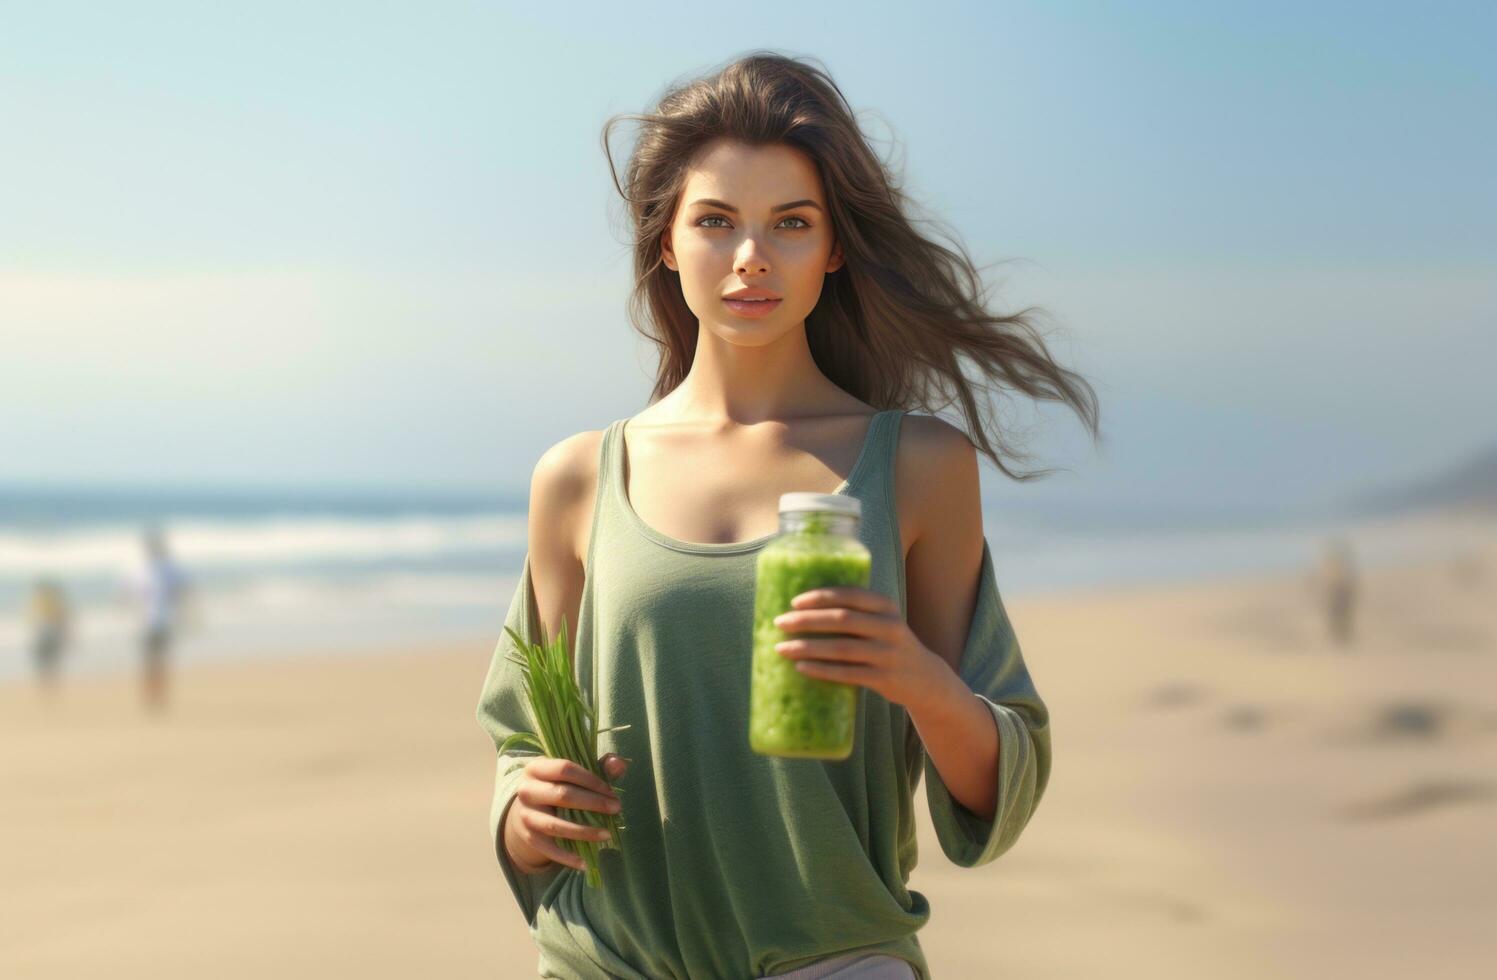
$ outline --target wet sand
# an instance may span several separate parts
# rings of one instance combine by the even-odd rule
[[[957,869],[946,859],[921,812],[921,862],[910,880],[934,909],[921,938],[936,977],[1192,978],[1478,976],[1497,954],[1497,672],[1497,548],[1489,529],[1472,536],[1471,560],[1375,570],[1366,577],[1353,647],[1332,645],[1299,578],[1285,577],[1024,599],[1007,603],[1036,683],[1052,709],[1055,763],[1048,794],[1016,848],[982,869]],[[493,640],[426,651],[202,665],[179,672],[167,716],[145,715],[132,677],[74,680],[49,704],[26,684],[0,687],[0,977],[534,977],[537,956],[486,838],[494,755],[473,714]]]

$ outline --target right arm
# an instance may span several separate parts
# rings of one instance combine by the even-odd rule
[[[596,489],[599,433],[581,433],[560,442],[544,453],[533,470],[528,508],[528,564],[538,623],[547,638],[557,637],[565,619],[569,659],[574,659],[585,570],[579,533],[590,521]],[[616,799],[610,787],[581,767],[563,760],[539,759],[527,766],[527,778],[503,816],[503,845],[517,869],[526,874],[538,873],[556,863],[577,861],[576,857],[555,843],[555,836],[592,836],[555,816],[555,806],[581,804],[590,809],[600,809],[605,796]],[[604,769],[613,779],[622,774],[622,762],[605,756]]]
[[[578,620],[586,570],[581,559],[580,536],[584,523],[590,519],[596,479],[596,434],[584,432],[568,438],[551,447],[540,457],[532,473],[527,518],[528,547],[533,588],[541,625],[547,638],[557,637],[563,617],[567,625],[569,658],[574,658]]]

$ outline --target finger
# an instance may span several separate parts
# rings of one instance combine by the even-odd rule
[[[552,838],[567,838],[577,840],[599,841],[608,839],[611,835],[608,829],[575,823],[554,815],[537,813],[533,819],[537,832]]]
[[[775,643],[775,651],[790,660],[823,660],[854,664],[873,664],[877,658],[877,649],[867,641],[838,638],[799,638]]]
[[[615,754],[611,753],[604,757],[603,765],[610,779],[618,779],[629,769],[629,761]]]
[[[552,835],[530,829],[522,820],[521,838],[531,849],[537,851],[553,862],[581,870],[585,868],[585,862],[581,857],[558,844]]]
[[[827,632],[884,638],[895,623],[887,615],[848,608],[843,606],[823,608],[800,609],[780,614],[773,621],[775,626],[785,633]]]
[[[817,679],[856,684],[867,686],[866,682],[870,675],[869,669],[862,665],[840,664],[806,660],[797,662],[795,666],[800,673]]]
[[[516,794],[532,807],[561,807],[605,813],[618,813],[621,809],[620,801],[610,788],[607,795],[593,792],[569,783],[551,782],[536,779],[523,782]]]
[[[887,613],[894,611],[897,607],[892,599],[880,592],[855,586],[827,586],[800,593],[791,599],[792,608],[797,609],[825,606],[843,606],[868,612]]]
[[[774,618],[774,625],[787,633],[804,633],[809,630],[824,633],[846,633],[884,638],[901,623],[900,617],[878,610],[857,609],[842,603],[825,606],[810,606],[784,610]]]
[[[575,784],[595,791],[602,794],[611,794],[612,791],[605,780],[585,767],[570,760],[546,757],[531,763],[527,768],[534,766],[540,778],[551,782]]]

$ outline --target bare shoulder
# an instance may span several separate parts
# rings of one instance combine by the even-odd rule
[[[949,525],[953,518],[963,514],[970,521],[975,514],[977,534],[981,533],[980,508],[980,477],[976,447],[962,429],[939,417],[906,412],[903,417],[896,463],[896,489],[902,523],[910,525],[903,536],[911,547],[935,524]]]
[[[906,558],[907,620],[912,630],[927,647],[942,657],[956,671],[975,609],[985,539],[982,525],[980,479],[976,447],[962,430],[938,417],[906,414],[896,464],[900,513],[909,515],[913,526],[905,538],[910,542]]]
[[[597,455],[603,431],[584,431],[561,440],[544,451],[533,468],[527,515],[527,540],[532,586],[545,635],[554,637],[563,619],[568,625],[569,643],[574,642],[585,572],[580,536],[588,531],[584,515],[591,514],[597,479]]]
[[[910,440],[913,448],[922,453],[951,456],[969,452],[975,455],[975,446],[965,432],[946,420],[937,416],[906,412],[903,417],[905,421],[900,435]]]
[[[545,491],[547,505],[574,503],[576,498],[589,493],[589,486],[596,478],[598,449],[603,435],[601,430],[589,430],[565,437],[545,450],[536,462],[532,476],[532,505],[536,503],[535,490]]]
[[[533,468],[529,501],[529,522],[532,546],[537,544],[535,537],[538,532],[543,539],[540,543],[554,553],[564,545],[570,547],[576,560],[585,552],[580,546],[578,517],[591,513],[598,477],[598,458],[604,430],[587,430],[567,437],[555,443],[542,453]]]

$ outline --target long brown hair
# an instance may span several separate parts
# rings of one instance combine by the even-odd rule
[[[983,278],[953,233],[948,247],[919,234],[909,216],[913,206],[883,161],[872,151],[846,99],[823,67],[772,52],[757,51],[732,61],[708,76],[669,88],[651,113],[613,115],[603,127],[603,145],[614,184],[626,203],[632,227],[635,283],[627,306],[632,325],[659,348],[659,363],[651,402],[680,385],[693,362],[699,326],[684,297],[678,274],[663,263],[661,243],[674,218],[690,164],[709,143],[725,138],[753,145],[785,143],[806,153],[817,167],[845,265],[830,275],[805,325],[809,349],[820,371],[841,388],[876,408],[921,408],[930,413],[960,401],[970,440],[1009,477],[1023,481],[1054,472],[1049,469],[1017,475],[1002,458],[1031,459],[1005,439],[998,426],[985,420],[963,368],[963,355],[1000,390],[1007,386],[1033,398],[1063,402],[1076,411],[1095,440],[1100,438],[1096,393],[1082,376],[1055,363],[1035,322],[1035,306],[1005,316],[989,311]],[[625,119],[642,124],[621,183],[609,145],[613,126]]]

